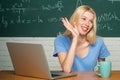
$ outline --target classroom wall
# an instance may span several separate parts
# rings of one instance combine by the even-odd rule
[[[49,63],[50,70],[61,70],[60,63],[59,65],[58,58],[52,56],[53,54],[53,45],[55,37],[0,37],[0,70],[14,70],[9,54],[6,46],[6,42],[18,42],[33,43],[39,43],[43,44],[45,50],[46,56],[47,54],[47,59]],[[112,61],[112,70],[120,70],[120,38],[118,37],[104,37],[103,39],[108,48],[109,52],[110,50],[111,56],[110,56],[106,59]]]

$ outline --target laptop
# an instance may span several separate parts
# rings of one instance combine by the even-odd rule
[[[55,79],[65,77],[74,76],[77,74],[73,73],[65,73],[61,71],[50,71],[48,64],[47,59],[45,55],[44,49],[42,44],[38,44],[26,43],[8,42],[6,44],[10,55],[13,66],[16,74],[25,76],[36,77],[46,79]]]

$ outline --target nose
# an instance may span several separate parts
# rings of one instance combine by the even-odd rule
[[[86,26],[89,26],[90,24],[89,20],[88,22],[87,20],[85,23]]]

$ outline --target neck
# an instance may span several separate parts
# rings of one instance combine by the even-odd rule
[[[78,46],[80,44],[84,44],[86,41],[87,43],[86,36],[79,36],[78,41]]]

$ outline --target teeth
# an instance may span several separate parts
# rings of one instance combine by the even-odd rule
[[[88,30],[88,29],[84,27],[83,30]]]

